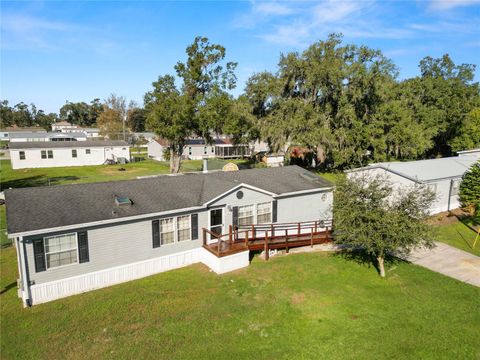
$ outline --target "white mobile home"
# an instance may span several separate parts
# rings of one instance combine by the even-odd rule
[[[87,137],[85,133],[81,132],[67,133],[62,133],[56,132],[46,133],[28,132],[30,133],[22,132],[18,132],[10,134],[10,142],[43,142],[66,141],[86,141]]]
[[[45,142],[16,142],[10,143],[10,158],[13,169],[54,167],[95,165],[101,165],[110,162],[120,162],[129,161],[130,157],[129,147],[127,143],[123,141],[47,141]]]
[[[378,175],[385,176],[394,186],[399,192],[403,188],[412,186],[416,184],[422,184],[428,186],[436,195],[436,200],[432,206],[431,211],[432,214],[459,208],[460,204],[458,195],[460,182],[463,175],[475,162],[480,160],[480,151],[474,154],[473,150],[469,155],[453,157],[425,160],[402,162],[388,162],[373,164],[366,167],[351,170],[346,172],[348,176],[355,176],[359,175],[376,176]]]
[[[283,246],[292,247],[328,241],[332,201],[332,184],[297,166],[288,166],[279,168],[254,169],[229,172],[201,173],[122,181],[5,190],[8,236],[14,239],[19,266],[19,294],[25,305],[32,305],[185,266],[201,261],[219,274],[249,265],[249,251],[266,247],[266,254],[282,245],[279,241],[284,237]]]

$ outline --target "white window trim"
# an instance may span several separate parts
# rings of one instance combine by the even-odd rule
[[[255,223],[258,224],[259,224],[258,219],[258,205],[269,204],[269,210],[270,218],[270,222],[262,224],[269,224],[273,223],[273,203],[271,200],[270,202],[266,202],[258,203],[255,204]],[[262,214],[260,215],[264,215],[266,214]]]
[[[185,242],[192,241],[191,228],[191,215],[193,214],[188,214],[184,215],[176,215],[178,216],[160,218],[159,221],[159,227],[160,243],[160,247],[172,245]],[[162,236],[161,225],[161,221],[163,220],[167,220],[169,219],[173,219],[173,224],[174,230],[173,228],[174,236],[174,241],[170,243],[163,243]],[[188,216],[189,218],[190,225],[189,230],[190,230],[189,235],[189,239],[180,241],[178,239],[178,225],[177,217]]]
[[[76,232],[72,232],[74,233],[69,233],[51,236],[49,236],[43,237],[44,255],[45,265],[46,271],[67,267],[74,265],[78,265],[80,263],[79,261],[78,240],[78,233]],[[68,236],[71,235],[75,235],[75,241],[76,247],[71,249],[53,252],[49,252],[48,254],[54,254],[73,250],[74,248],[76,251],[77,256],[76,258],[76,262],[68,264],[58,266],[54,267],[48,267],[47,256],[46,247],[46,243],[45,239],[63,236]]]

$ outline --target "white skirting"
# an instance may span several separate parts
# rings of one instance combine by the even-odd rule
[[[186,266],[200,262],[202,253],[201,254],[200,248],[191,250],[133,263],[72,277],[41,284],[31,285],[32,304],[37,304],[104,287],[148,276],[162,272]]]
[[[219,274],[245,267],[249,265],[249,252],[247,251],[221,258],[218,258],[203,248],[199,248],[191,250],[177,253],[156,258],[115,267],[103,270],[40,284],[30,286],[32,300],[32,304],[34,305],[77,294],[101,288],[144,277],[201,262],[208,266],[214,271]]]

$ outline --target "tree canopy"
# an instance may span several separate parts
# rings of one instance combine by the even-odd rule
[[[478,161],[463,175],[461,184],[460,185],[460,199],[462,203],[465,207],[471,207],[475,213],[477,218],[480,220],[480,161]]]
[[[346,246],[346,251],[363,253],[375,260],[381,276],[385,277],[384,260],[389,255],[407,254],[415,246],[431,246],[430,227],[424,222],[429,215],[429,209],[436,196],[426,187],[416,186],[405,188],[401,191],[395,190],[387,178],[380,176],[373,177],[371,176],[355,175],[349,178],[343,178],[337,184],[334,201],[335,242]]]

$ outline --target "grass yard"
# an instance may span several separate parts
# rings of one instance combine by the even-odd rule
[[[473,246],[474,242],[477,234],[470,228],[461,221],[457,221],[453,223],[445,225],[439,225],[435,226],[435,235],[437,240],[460,249],[471,253],[475,255],[480,256],[480,237],[474,249]]]
[[[219,277],[200,264],[41,305],[24,310],[16,296],[16,268],[14,248],[2,250],[0,258],[1,274],[1,359],[86,359],[96,358],[127,359],[131,358],[180,359],[457,359],[479,359],[480,313],[479,309],[480,289],[406,263],[399,263],[388,271],[386,280],[382,280],[372,268],[326,253],[295,254],[273,258],[268,263],[255,258],[250,267]]]
[[[65,184],[70,183],[81,183],[132,179],[138,176],[143,176],[169,173],[169,166],[168,162],[160,162],[152,160],[148,160],[122,165],[108,165],[69,167],[25,169],[13,170],[9,160],[0,160],[0,190],[11,188]],[[200,171],[202,168],[202,160],[189,160],[182,162],[181,171],[185,172],[192,171]],[[219,169],[229,161],[216,159],[209,161],[209,169]],[[234,162],[244,167],[252,167],[257,165],[248,160],[234,160]],[[123,167],[126,171],[118,171]]]
[[[6,229],[6,209],[5,205],[0,205],[0,248],[11,245],[11,241],[7,238]]]

